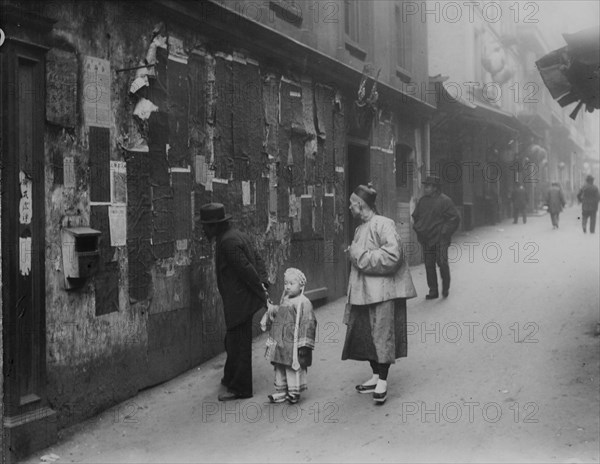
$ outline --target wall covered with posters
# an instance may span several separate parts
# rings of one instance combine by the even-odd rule
[[[410,216],[428,154],[427,114],[412,111],[421,103],[415,96],[402,101],[389,84],[381,84],[379,103],[372,75],[364,89],[360,85],[362,64],[349,62],[331,72],[340,79],[324,78],[319,62],[299,67],[265,55],[263,48],[230,40],[227,29],[204,28],[179,14],[168,15],[153,2],[148,9],[145,2],[64,2],[26,2],[28,10],[54,20],[45,59],[45,110],[44,147],[46,363],[48,405],[57,413],[59,428],[75,423],[135,394],[140,389],[163,382],[223,351],[224,321],[214,271],[214,245],[207,242],[197,221],[201,204],[212,201],[224,203],[236,226],[248,233],[267,264],[273,300],[281,295],[283,270],[289,266],[301,268],[309,278],[307,290],[320,298],[333,299],[345,295],[348,269],[343,251],[354,230],[348,222],[348,193],[360,182],[372,181],[379,192],[379,212],[395,219],[412,265],[421,258],[411,231]],[[89,277],[74,280],[66,277],[75,257],[65,253],[65,238],[78,233],[90,234],[82,244],[97,244],[99,262]],[[426,54],[416,69],[426,78]],[[387,65],[385,73],[397,79],[396,67]],[[315,33],[319,40],[329,43],[327,34]],[[255,41],[269,43],[263,36]]]
[[[81,420],[147,386],[157,384],[222,351],[223,325],[220,300],[214,275],[213,246],[206,241],[196,220],[200,204],[211,201],[223,202],[239,227],[249,233],[266,261],[275,296],[281,291],[283,269],[292,263],[310,275],[309,289],[326,288],[327,296],[336,298],[345,292],[345,264],[342,258],[346,204],[344,177],[345,97],[330,86],[303,74],[296,74],[265,65],[248,53],[234,49],[140,9],[133,10],[123,3],[67,2],[51,9],[54,25],[46,69],[45,177],[46,181],[46,299],[48,399],[62,426]],[[78,288],[66,289],[62,230],[86,226],[100,232],[98,244],[100,260],[97,273]]]

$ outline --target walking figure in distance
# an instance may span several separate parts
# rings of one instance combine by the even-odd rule
[[[452,200],[446,195],[441,192],[441,179],[437,176],[428,176],[424,182],[424,196],[420,198],[413,214],[413,226],[423,250],[427,281],[429,289],[426,299],[434,299],[439,297],[436,264],[439,268],[442,281],[442,297],[448,297],[450,285],[450,272],[448,260],[448,250],[452,236],[457,230],[460,223],[460,216]]]
[[[586,184],[582,186],[577,196],[578,201],[582,204],[582,222],[583,232],[586,233],[588,217],[590,221],[590,233],[595,233],[596,220],[598,208],[598,204],[600,200],[600,194],[597,186],[594,185],[594,177],[589,174],[586,178]]]
[[[526,210],[528,202],[528,194],[523,184],[517,184],[513,190],[511,195],[511,199],[513,208],[513,224],[518,223],[519,216],[522,216],[523,225],[527,222],[527,215]]]
[[[546,198],[546,204],[548,208],[548,211],[550,214],[553,229],[559,229],[559,215],[563,209],[566,204],[560,184],[557,182],[552,182],[551,186],[547,193]]]
[[[284,291],[279,306],[269,304],[268,309],[261,321],[261,328],[265,331],[269,327],[269,335],[266,348],[265,357],[274,365],[274,377],[275,393],[268,396],[270,402],[275,403],[287,402],[294,404],[299,401],[301,392],[307,390],[307,369],[312,363],[312,352],[314,348],[317,323],[311,302],[304,294],[304,289],[307,281],[305,275],[299,270],[295,268],[288,268],[284,274]]]

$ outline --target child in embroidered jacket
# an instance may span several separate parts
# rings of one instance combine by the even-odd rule
[[[264,331],[270,327],[265,356],[273,365],[275,373],[275,393],[268,396],[269,400],[274,403],[287,401],[293,404],[298,402],[301,392],[307,389],[307,367],[312,364],[312,351],[314,347],[317,323],[311,302],[304,294],[304,290],[306,283],[306,277],[299,269],[289,268],[284,273],[284,291],[279,306],[271,305],[260,323]]]

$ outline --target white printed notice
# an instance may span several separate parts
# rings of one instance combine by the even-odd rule
[[[110,62],[99,58],[87,56],[84,59],[83,91],[85,124],[88,125],[104,127],[110,127],[110,116],[111,112],[110,103]]]
[[[126,246],[126,205],[111,205],[109,208],[109,220],[110,232],[111,246]]]
[[[251,186],[250,181],[242,181],[242,202],[244,206],[250,205],[251,203]]]
[[[31,237],[19,237],[19,267],[21,275],[26,276],[30,275],[31,267],[32,250],[31,247]]]
[[[111,200],[111,204],[126,204],[127,200],[126,168],[126,163],[122,161],[110,161],[110,178]]]

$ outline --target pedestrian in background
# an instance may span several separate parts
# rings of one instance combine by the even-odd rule
[[[594,177],[589,174],[586,178],[586,184],[582,187],[578,193],[577,198],[582,205],[582,222],[583,232],[586,233],[588,217],[590,221],[590,233],[595,233],[596,220],[598,208],[598,204],[600,200],[600,194],[597,186],[594,185]]]
[[[450,281],[450,271],[448,261],[448,250],[452,236],[456,231],[460,223],[460,216],[454,204],[450,198],[441,192],[441,179],[437,176],[428,176],[424,182],[424,196],[420,198],[412,215],[413,219],[413,226],[423,250],[427,281],[429,289],[426,299],[434,299],[439,297],[436,264],[439,268],[442,281],[442,294],[445,298],[449,295]]]
[[[252,323],[253,315],[267,304],[267,296],[268,280],[264,261],[246,234],[233,227],[230,223],[232,216],[225,214],[224,205],[219,203],[207,203],[200,208],[200,220],[205,234],[209,240],[216,239],[216,273],[218,289],[222,298],[226,328],[225,349],[227,357],[221,382],[227,388],[228,393],[219,395],[218,400],[225,401],[253,397],[252,360]]]
[[[522,216],[523,224],[527,223],[527,215],[526,211],[528,202],[528,194],[523,184],[517,184],[513,190],[511,196],[512,205],[513,209],[513,224],[518,223],[519,216]]]
[[[275,393],[268,396],[271,403],[279,403],[287,401],[293,405],[299,401],[301,392],[307,390],[307,369],[312,363],[312,352],[314,348],[317,323],[311,302],[304,294],[304,289],[307,281],[304,273],[295,268],[288,268],[284,274],[284,291],[279,306],[269,304],[269,309],[261,321],[261,327],[264,331],[269,328],[269,336],[266,349],[265,356],[274,366],[275,380]]]
[[[566,203],[562,190],[558,182],[552,182],[551,186],[547,193],[546,198],[546,204],[548,208],[548,211],[550,214],[553,229],[559,229],[559,215],[562,211]]]
[[[360,219],[361,223],[356,229],[352,243],[346,250],[351,266],[348,288],[347,302],[344,319],[347,329],[341,360],[349,359],[369,362],[372,372],[372,377],[354,388],[360,393],[371,394],[376,404],[383,404],[387,398],[387,382],[390,365],[397,359],[407,356],[407,332],[406,299],[415,297],[416,293],[410,273],[396,229],[395,221],[378,214],[375,203],[377,193],[370,184],[358,186],[349,198],[349,208],[353,217]]]

